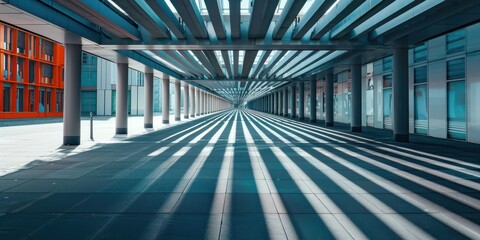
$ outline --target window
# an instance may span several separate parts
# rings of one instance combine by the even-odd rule
[[[466,105],[465,76],[465,59],[463,58],[452,60],[447,62],[447,113],[448,127],[447,136],[454,139],[465,140],[466,138]]]
[[[10,55],[6,54],[3,54],[4,58],[3,65],[3,79],[6,80],[10,80],[11,76],[10,61],[11,58]]]
[[[18,59],[17,57],[17,71],[16,75],[17,75],[16,77],[18,82],[23,82],[24,80],[24,59],[19,57]]]
[[[10,112],[11,110],[11,85],[7,83],[4,83],[3,90],[3,112]]]
[[[29,79],[29,83],[35,83],[35,77],[36,65],[35,61],[29,60],[29,73],[28,71]]]
[[[414,68],[414,129],[415,133],[424,134],[428,134],[428,100],[427,69],[428,68],[425,66]]]
[[[39,112],[45,112],[45,90],[44,88],[40,88],[40,92],[39,105]]]
[[[53,84],[53,66],[49,64],[41,64],[42,73],[41,78],[41,82],[47,84]]]
[[[382,73],[383,71],[383,62],[382,60],[378,60],[374,62],[373,63],[373,74],[377,75]]]
[[[415,47],[413,51],[414,58],[414,62],[416,63],[418,62],[422,62],[427,60],[427,46],[426,44],[422,44],[422,45]]]
[[[447,62],[447,79],[450,80],[461,79],[465,78],[465,60],[464,58],[460,58],[458,59],[452,60]]]
[[[8,50],[12,50],[12,42],[13,32],[13,28],[12,28],[8,26],[4,25],[3,28],[4,29],[3,34],[4,34],[3,41],[3,49]]]
[[[387,57],[383,59],[383,70],[384,72],[391,71],[392,69],[392,56],[388,57]]]
[[[56,112],[63,112],[63,90],[59,89],[57,89],[56,92]]]
[[[455,81],[447,83],[448,99],[448,137],[455,139],[465,140],[466,136],[466,108],[465,97],[466,99],[465,90],[465,81]]]
[[[26,40],[26,36],[24,32],[20,31],[17,31],[17,52],[21,54],[25,54],[25,49],[26,43],[25,45]]]
[[[16,111],[19,112],[23,112],[24,110],[24,89],[23,85],[19,85],[17,86],[16,107]]]
[[[391,112],[393,102],[392,97],[392,76],[393,75],[389,74],[383,76],[383,118],[384,128],[389,129],[393,128],[392,127],[392,110]]]
[[[414,82],[415,84],[422,83],[426,83],[427,81],[427,67],[425,66],[421,66],[423,67],[418,67],[414,69]]]
[[[29,104],[28,111],[30,112],[34,112],[35,110],[35,92],[34,87],[29,87],[29,91],[28,100]]]
[[[91,112],[96,113],[97,99],[97,95],[95,91],[82,91],[81,94],[81,115],[89,115],[90,113]]]
[[[463,29],[458,31],[450,33],[446,36],[447,46],[447,54],[450,54],[464,52],[465,48],[465,30]]]

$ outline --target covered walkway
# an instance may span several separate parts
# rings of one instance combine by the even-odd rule
[[[384,142],[380,133],[366,131],[361,135],[249,110],[229,110],[180,125],[117,142],[99,144],[97,148],[53,162],[46,162],[0,177],[0,239],[201,239],[333,239],[450,239],[480,239],[480,166],[475,159],[475,145],[428,138],[412,139],[411,143]]]

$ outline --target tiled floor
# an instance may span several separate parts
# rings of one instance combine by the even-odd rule
[[[412,137],[412,143],[398,144],[387,141],[385,131],[370,130],[360,134],[351,134],[342,127],[324,128],[258,112],[234,110],[220,113],[180,125],[121,141],[100,144],[94,149],[58,160],[39,164],[0,177],[0,239],[276,239],[480,239],[480,165],[478,145],[431,139],[426,137]]]

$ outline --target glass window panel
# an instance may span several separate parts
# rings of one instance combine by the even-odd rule
[[[378,60],[378,61],[373,62],[373,74],[377,75],[378,74],[382,73],[383,71],[383,62],[382,60]]]
[[[45,112],[45,91],[44,89],[40,89],[39,107],[39,112]]]
[[[426,83],[427,81],[427,67],[425,66],[421,66],[423,67],[418,67],[414,69],[414,83]]]
[[[384,58],[383,61],[383,69],[384,73],[386,71],[391,71],[392,69],[392,57],[390,56],[391,57]]]
[[[414,48],[414,62],[419,62],[426,61],[427,59],[427,48],[426,44],[424,44],[419,46],[418,46]]]
[[[10,112],[11,110],[11,88],[9,84],[4,84],[3,89],[3,112]]]
[[[465,48],[465,30],[464,29],[448,34],[446,38],[447,40],[447,54],[451,54],[461,52],[463,52]]]
[[[17,88],[17,92],[16,107],[16,111],[19,112],[23,112],[24,110],[24,92],[23,85],[18,85]]]
[[[390,74],[386,75],[384,75],[383,78],[383,87],[385,88],[392,87],[392,75]]]
[[[384,127],[387,128],[391,128],[391,120],[392,114],[391,116],[392,110],[391,112],[392,106],[392,88],[387,88],[383,90],[383,113]]]
[[[426,84],[421,84],[423,85],[418,85],[414,87],[414,123],[415,133],[426,134],[428,133],[428,122],[427,93],[428,89]]]
[[[96,113],[97,99],[97,95],[95,91],[82,91],[81,96],[81,114],[84,115],[89,115],[90,113],[91,112]]]
[[[465,59],[463,58],[458,59],[452,60],[447,62],[447,79],[449,80],[456,79],[460,79],[465,78]]]
[[[29,102],[29,107],[28,111],[30,112],[34,112],[35,104],[35,92],[33,87],[30,87],[29,90],[29,96],[28,94]]]
[[[22,82],[24,81],[24,59],[19,57],[18,59],[17,57],[17,81]]]
[[[454,82],[449,82],[447,87],[448,95],[447,94],[448,102],[448,137],[456,139],[465,140],[466,136],[466,118],[465,85],[465,81],[456,81]]]

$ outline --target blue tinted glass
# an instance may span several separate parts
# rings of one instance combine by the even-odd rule
[[[416,133],[427,134],[428,130],[428,122],[427,91],[427,85],[425,84],[421,84],[423,85],[419,85],[415,86],[414,91],[414,121],[415,131]]]
[[[447,78],[448,80],[465,78],[465,60],[464,58],[461,58],[453,60],[447,62]]]
[[[452,138],[465,140],[466,134],[466,120],[465,85],[465,81],[457,81],[453,82],[449,82],[448,85],[448,138]]]
[[[414,83],[423,83],[427,82],[427,67],[425,66],[421,67],[419,67],[414,69]]]

